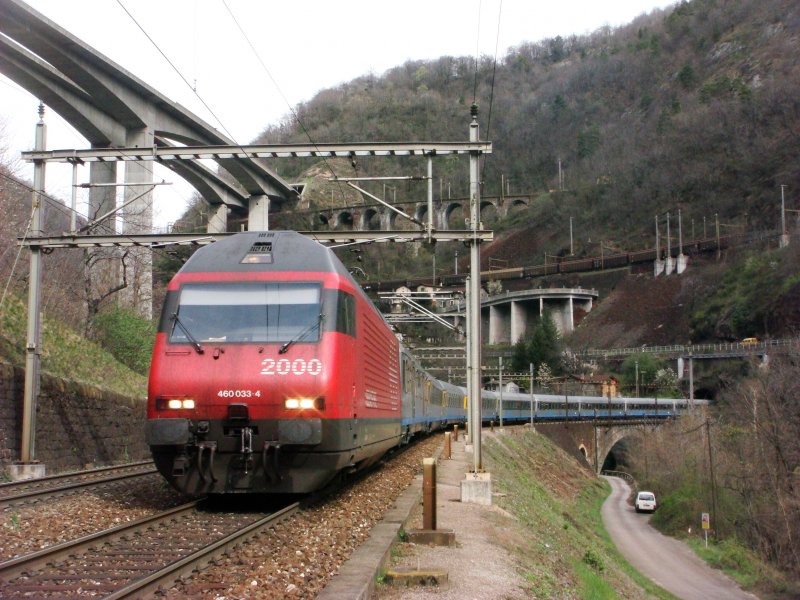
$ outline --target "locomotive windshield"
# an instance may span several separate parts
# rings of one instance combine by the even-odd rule
[[[178,319],[174,319],[171,328],[170,343],[192,343],[192,338],[200,342],[220,343],[241,342],[286,342],[300,336],[305,343],[319,341],[320,329],[319,325],[321,312],[320,285],[310,283],[260,283],[247,283],[186,284],[182,286],[177,313]]]

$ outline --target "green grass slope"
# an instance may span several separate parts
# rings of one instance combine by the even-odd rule
[[[600,511],[601,505],[610,492],[608,484],[596,478],[543,435],[526,431],[489,438],[484,447],[484,459],[487,470],[491,472],[495,491],[502,493],[495,502],[515,516],[524,532],[525,544],[513,550],[530,584],[527,593],[533,598],[553,598],[600,599],[645,597],[674,598],[671,594],[659,588],[632,568],[619,554],[603,526]]]
[[[146,395],[147,378],[125,367],[99,346],[55,320],[46,316],[42,320],[42,348],[41,363],[43,371],[55,376],[92,385],[131,397],[142,397]],[[26,344],[27,312],[25,304],[13,295],[8,295],[0,313],[0,360],[18,366],[24,365]]]

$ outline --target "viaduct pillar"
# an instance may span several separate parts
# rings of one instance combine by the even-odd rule
[[[139,234],[151,232],[153,223],[153,196],[152,191],[153,175],[152,167],[141,161],[130,161],[125,163],[125,173],[124,204],[122,209],[123,221],[122,234]],[[127,250],[127,257],[123,262],[124,280],[128,285],[120,291],[123,303],[133,308],[147,319],[152,319],[152,252],[146,248],[132,247]],[[136,130],[129,130],[126,142],[128,147],[153,147],[155,141],[151,130],[143,128]]]

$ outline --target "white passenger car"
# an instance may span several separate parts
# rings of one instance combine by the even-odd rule
[[[646,491],[640,491],[637,495],[634,505],[637,513],[646,511],[651,512],[655,512],[657,505],[655,496],[652,492]]]

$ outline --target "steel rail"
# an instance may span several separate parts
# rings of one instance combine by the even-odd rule
[[[77,471],[66,472],[33,479],[26,479],[10,482],[0,483],[0,494],[9,489],[29,485],[34,485],[38,483],[45,483],[53,481],[62,480],[72,477],[92,476],[92,475],[115,470],[119,470],[129,468],[136,468],[153,464],[153,460],[146,460],[137,462]]]
[[[30,570],[43,567],[48,564],[89,548],[100,540],[113,536],[126,533],[132,533],[147,527],[161,520],[170,518],[193,510],[201,500],[197,500],[148,517],[144,517],[135,521],[104,530],[34,552],[16,557],[0,563],[0,579],[7,581],[11,578]]]
[[[146,597],[156,591],[167,582],[171,583],[187,575],[196,570],[201,569],[215,558],[240,544],[244,543],[267,527],[272,526],[291,515],[299,509],[299,503],[296,502],[284,508],[242,528],[211,544],[156,571],[125,586],[112,594],[105,596],[105,600],[116,600],[126,598],[139,598]]]
[[[153,474],[158,472],[154,466],[152,469],[144,471],[132,473],[126,473],[115,476],[76,482],[74,483],[51,487],[0,497],[0,507],[19,502],[60,494],[73,490],[77,490],[88,487],[121,481]]]

